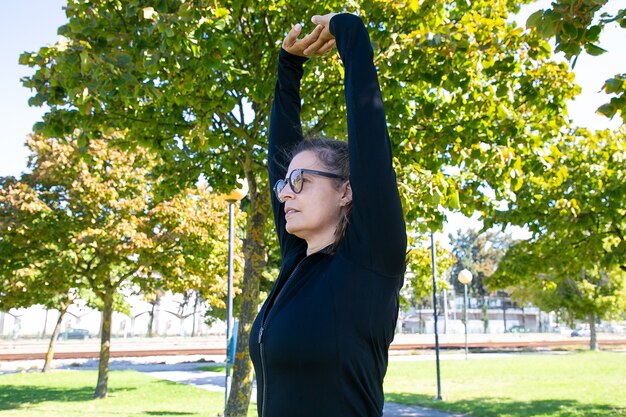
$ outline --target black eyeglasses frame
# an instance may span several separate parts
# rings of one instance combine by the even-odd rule
[[[342,176],[337,174],[328,172],[310,169],[302,168],[296,168],[289,173],[285,179],[280,179],[274,184],[273,190],[278,200],[282,203],[286,200],[280,198],[281,192],[288,183],[291,189],[295,194],[299,194],[303,188],[304,181],[301,181],[300,187],[295,187],[292,178],[302,177],[303,179],[303,174],[310,174],[329,178],[338,179],[343,179]]]

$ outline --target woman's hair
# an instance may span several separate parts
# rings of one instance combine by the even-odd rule
[[[348,151],[348,146],[347,142],[323,138],[307,138],[296,145],[291,151],[289,161],[298,154],[305,151],[310,151],[314,152],[321,163],[328,171],[341,176],[341,178],[335,180],[338,189],[350,176],[350,171]],[[351,201],[342,209],[341,218],[334,235],[333,251],[343,237],[348,226],[352,205]]]

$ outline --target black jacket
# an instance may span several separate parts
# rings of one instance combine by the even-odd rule
[[[405,266],[406,234],[394,171],[381,94],[367,30],[359,18],[348,13],[333,16],[330,25],[344,66],[349,145],[350,179],[353,195],[352,213],[346,234],[333,254],[325,250],[306,256],[306,242],[286,232],[283,206],[272,196],[274,216],[283,261],[279,276],[273,289],[254,322],[249,343],[251,356],[256,371],[259,415],[266,417],[352,417],[381,416],[384,401],[382,385],[387,366],[388,347],[393,338],[398,309],[398,294],[402,285]],[[302,139],[300,117],[300,85],[305,59],[280,50],[278,76],[270,124],[269,153],[271,186],[286,175],[284,152]]]

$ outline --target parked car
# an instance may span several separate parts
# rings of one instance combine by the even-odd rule
[[[403,320],[401,327],[402,333],[409,333],[413,334],[415,333],[419,333],[421,329],[420,323],[418,321],[410,320],[405,320],[404,322]]]
[[[513,326],[507,331],[510,333],[530,333],[531,331],[530,329],[523,326],[517,325]]]
[[[86,340],[91,338],[91,335],[89,331],[85,329],[71,329],[64,331],[60,332],[57,338],[58,340],[77,339]]]
[[[571,334],[572,337],[585,337],[590,336],[590,330],[588,329],[579,328],[579,329],[574,330]]]

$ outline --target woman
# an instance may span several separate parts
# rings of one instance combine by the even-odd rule
[[[368,34],[360,18],[349,14],[329,14],[311,19],[319,26],[303,39],[297,39],[301,29],[297,24],[284,40],[280,53],[277,82],[270,124],[269,151],[270,180],[274,190],[272,199],[274,216],[282,257],[282,266],[274,287],[256,319],[251,332],[250,350],[256,373],[259,415],[263,417],[346,417],[382,416],[383,401],[382,383],[386,371],[388,347],[393,338],[398,309],[398,294],[403,282],[406,234],[396,182],[381,95]],[[306,141],[302,138],[300,118],[300,82],[306,57],[331,50],[335,43],[344,65],[349,144],[325,140]],[[287,159],[285,150],[291,150],[293,158]]]

